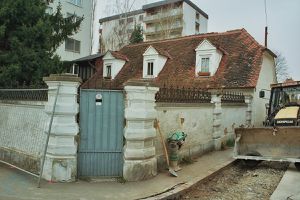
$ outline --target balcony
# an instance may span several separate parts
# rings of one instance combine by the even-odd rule
[[[175,18],[179,18],[183,16],[183,13],[182,8],[176,8],[178,9],[173,9],[166,12],[159,12],[153,15],[151,15],[147,14],[144,18],[144,22],[147,23],[159,21],[163,20],[167,18],[173,17]]]
[[[162,24],[157,24],[156,26],[148,27],[145,29],[144,34],[148,35],[157,34],[163,31],[168,30],[172,30],[172,31],[181,29],[182,31],[183,27],[183,23],[181,22],[177,22],[170,25],[165,24],[160,25]]]

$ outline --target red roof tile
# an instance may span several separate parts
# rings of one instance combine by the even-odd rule
[[[244,29],[240,29],[221,33],[211,33],[188,36],[172,39],[146,42],[132,45],[127,45],[115,54],[119,58],[127,61],[125,65],[113,80],[105,80],[102,75],[102,71],[97,73],[83,85],[83,88],[109,88],[118,89],[123,88],[123,84],[130,79],[142,78],[143,60],[143,54],[150,45],[154,47],[159,53],[169,58],[164,67],[154,81],[158,86],[169,85],[202,88],[253,88],[256,86],[262,63],[263,53],[266,49],[262,46]],[[200,77],[195,77],[195,67],[196,55],[195,48],[205,39],[209,40],[216,47],[223,52],[223,55],[217,71],[214,76],[208,78]]]

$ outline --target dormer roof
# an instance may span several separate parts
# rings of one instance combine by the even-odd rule
[[[104,57],[108,55],[109,54],[116,59],[124,60],[125,61],[129,61],[129,60],[126,55],[124,55],[121,53],[117,51],[109,51],[111,50],[107,51],[104,55]]]
[[[123,88],[123,84],[130,79],[137,78],[142,78],[143,68],[143,55],[150,45],[160,54],[168,55],[168,58],[165,64],[158,77],[154,79],[156,85],[161,86],[165,85],[180,86],[202,88],[255,88],[258,80],[263,58],[263,54],[267,50],[261,45],[244,29],[235,30],[221,33],[207,33],[165,40],[151,41],[132,45],[128,45],[122,48],[118,53],[125,56],[128,60],[117,76],[108,84],[113,88]],[[195,77],[195,64],[196,49],[203,41],[205,45],[212,45],[224,53],[215,74],[208,78],[203,78]],[[97,82],[98,87],[106,87],[102,82],[102,76],[97,74],[92,77],[91,82]],[[209,43],[204,42],[206,39]]]
[[[168,52],[157,47],[152,47],[154,46],[150,45],[143,54],[144,55],[156,53],[154,54],[158,54],[167,58],[171,58],[170,59],[172,58]]]

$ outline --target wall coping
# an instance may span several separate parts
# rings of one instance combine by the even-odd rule
[[[163,108],[170,107],[174,108],[173,107],[177,108],[184,107],[195,107],[199,108],[208,107],[212,107],[215,105],[212,103],[181,103],[169,102],[171,103],[167,102],[156,102],[156,108]]]
[[[155,84],[153,79],[131,79],[129,80],[122,85],[127,86],[140,86],[153,87],[157,87],[157,85]]]
[[[82,82],[81,78],[76,75],[67,73],[63,73],[65,74],[52,74],[48,77],[43,77],[43,81],[61,81],[76,82],[80,82],[80,83]]]

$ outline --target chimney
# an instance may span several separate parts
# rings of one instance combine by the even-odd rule
[[[268,27],[266,25],[265,30],[265,47],[267,48],[268,32]]]

